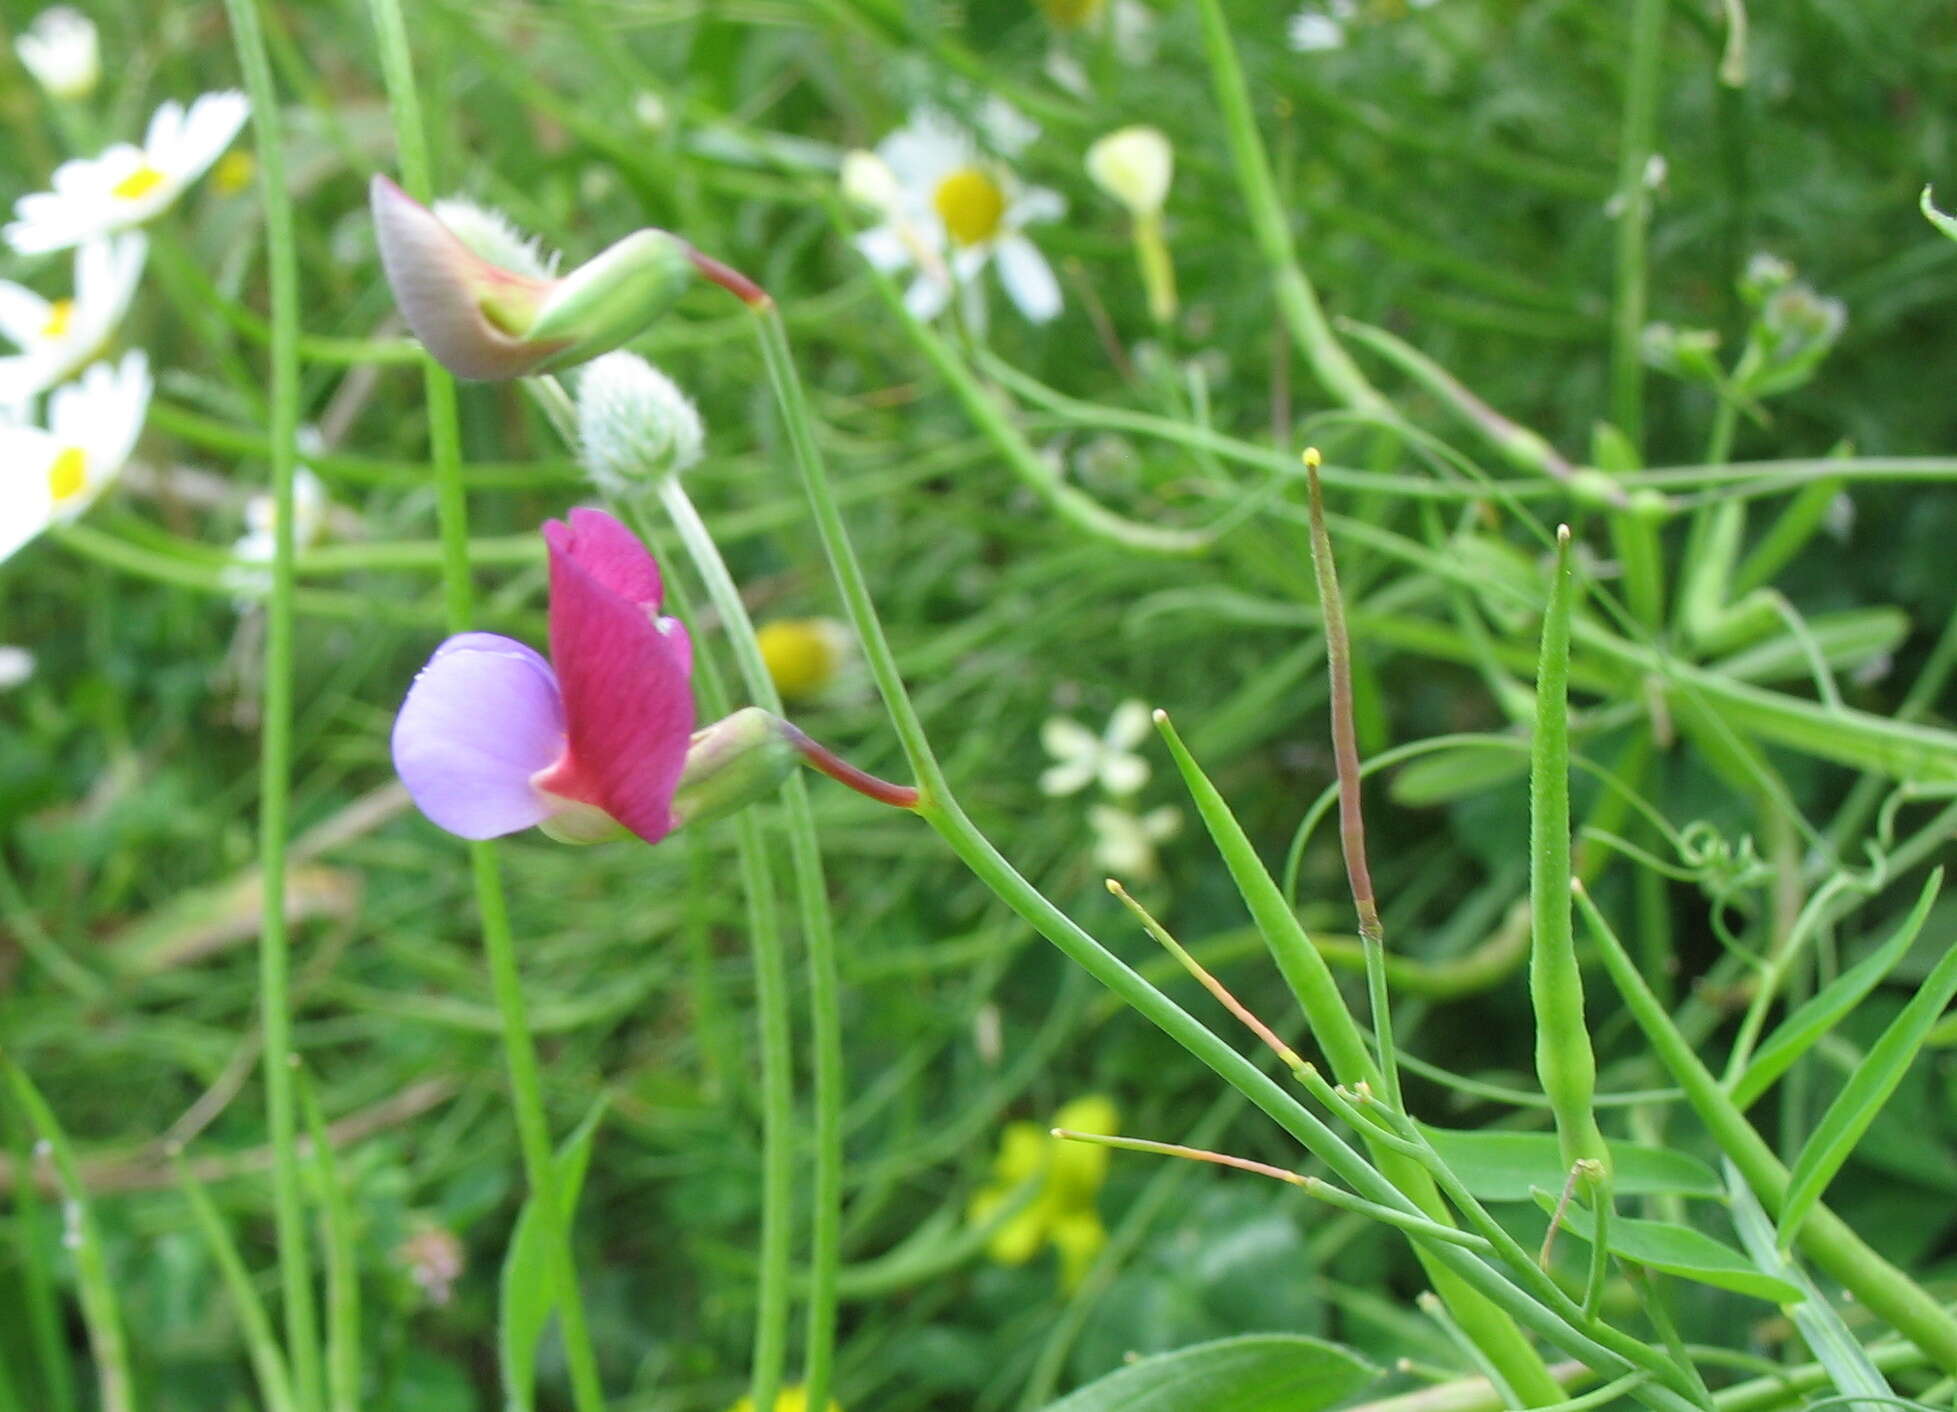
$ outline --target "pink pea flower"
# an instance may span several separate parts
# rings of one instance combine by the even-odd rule
[[[438,648],[412,684],[396,720],[391,743],[395,768],[421,811],[438,826],[464,838],[485,839],[537,826],[566,841],[592,842],[624,830],[655,843],[678,826],[673,800],[685,769],[695,721],[689,636],[678,620],[659,616],[663,585],[657,565],[640,540],[616,518],[596,509],[578,509],[544,527],[550,557],[549,661],[519,641],[476,631],[451,637]]]

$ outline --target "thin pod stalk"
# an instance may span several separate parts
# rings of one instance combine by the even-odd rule
[[[1387,1100],[1395,1109],[1401,1108],[1401,1091],[1384,966],[1384,935],[1368,864],[1363,813],[1362,775],[1356,736],[1350,641],[1332,546],[1326,526],[1319,451],[1313,446],[1301,457],[1307,474],[1311,554],[1315,572],[1326,646],[1331,724],[1338,791],[1341,846],[1363,945],[1375,1046]]]
[[[1551,592],[1544,618],[1537,681],[1535,730],[1531,752],[1530,858],[1532,929],[1529,987],[1536,1024],[1536,1072],[1552,1112],[1565,1166],[1573,1170],[1579,1162],[1597,1162],[1605,1182],[1609,1175],[1609,1152],[1595,1118],[1596,1064],[1585,1019],[1582,980],[1574,946],[1571,899],[1572,869],[1569,775],[1568,686],[1574,586],[1570,562],[1571,534],[1566,524],[1558,527]]]

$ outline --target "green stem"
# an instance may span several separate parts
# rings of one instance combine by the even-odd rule
[[[1646,239],[1651,197],[1645,176],[1654,145],[1666,0],[1634,0],[1620,141],[1616,202],[1615,283],[1610,369],[1612,421],[1636,449],[1643,450],[1643,370],[1641,343],[1646,317],[1648,286]]]
[[[293,734],[295,648],[294,487],[300,395],[298,349],[300,314],[296,236],[285,168],[282,115],[262,32],[257,0],[227,0],[228,14],[250,102],[260,171],[259,189],[264,215],[271,311],[269,427],[275,546],[270,597],[266,604],[260,771],[259,861],[260,877],[259,982],[267,1114],[274,1157],[273,1192],[285,1335],[294,1407],[310,1412],[323,1404],[323,1373],[297,1134],[285,893]]]
[[[578,1412],[601,1412],[604,1400],[575,1271],[570,1227],[557,1184],[549,1124],[534,1041],[528,1024],[520,974],[494,843],[479,840],[468,845],[486,959],[499,1016],[512,1102],[531,1198],[551,1236],[560,1332]],[[449,374],[430,359],[424,365],[430,443],[443,554],[444,597],[451,631],[467,630],[474,615],[468,546],[468,515],[455,384]],[[413,75],[407,29],[399,0],[369,0],[395,126],[404,189],[424,203],[433,193],[426,142]]]
[[[846,1091],[835,937],[816,824],[804,777],[798,771],[784,784],[783,795],[808,969],[813,1081],[814,1148],[811,1175],[811,1250],[804,1385],[810,1408],[826,1408],[834,1354],[842,1192],[842,1109]],[[780,717],[784,708],[737,586],[678,476],[669,474],[660,481],[661,500],[706,587],[720,618],[751,700]],[[786,1245],[779,1272],[763,1265],[764,1292],[769,1278],[787,1279]],[[783,1162],[791,1161],[791,1150],[784,1132]],[[756,1406],[773,1405],[755,1392]],[[786,1017],[778,1028],[787,1033]]]
[[[1237,176],[1255,238],[1273,280],[1279,309],[1295,344],[1326,391],[1347,408],[1395,419],[1391,403],[1373,387],[1339,342],[1326,320],[1314,289],[1298,261],[1287,219],[1258,130],[1248,88],[1218,0],[1200,0],[1199,6],[1208,61]]]

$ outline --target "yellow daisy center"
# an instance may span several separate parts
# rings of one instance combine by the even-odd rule
[[[62,447],[48,470],[48,482],[52,499],[58,506],[80,494],[86,486],[86,458],[80,447]]]
[[[241,150],[233,150],[225,155],[218,163],[213,174],[213,184],[221,194],[230,195],[244,191],[251,183],[255,174],[255,162],[251,153]]]
[[[139,200],[163,184],[166,179],[164,173],[146,162],[111,187],[111,194],[120,199],[131,201]]]
[[[965,246],[977,245],[992,239],[999,231],[1006,205],[1004,194],[997,182],[976,167],[967,166],[957,169],[940,181],[933,194],[934,208],[954,241]]]
[[[40,331],[41,337],[51,340],[61,338],[69,331],[74,313],[74,301],[70,299],[57,299],[50,306],[48,319]]]

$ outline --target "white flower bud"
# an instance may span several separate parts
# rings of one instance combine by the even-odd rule
[[[100,74],[97,30],[92,21],[72,7],[58,6],[43,12],[15,39],[15,50],[22,64],[47,92],[58,99],[76,100],[88,97],[98,85]]]
[[[546,252],[539,237],[527,236],[500,212],[477,205],[463,198],[449,198],[434,202],[431,209],[435,217],[472,252],[491,263],[535,279],[546,280],[555,277],[558,258],[555,252]]]
[[[1167,136],[1150,126],[1133,126],[1114,131],[1091,144],[1084,163],[1091,178],[1139,218],[1158,216],[1165,202],[1173,172],[1173,149]]]
[[[682,472],[698,463],[703,453],[704,429],[695,406],[671,379],[637,355],[616,351],[592,361],[579,377],[577,391],[580,457],[590,477],[606,494],[619,494],[661,477]]]
[[[858,149],[847,152],[842,161],[840,171],[840,189],[846,200],[880,217],[886,215],[902,201],[901,184],[887,162],[873,152]]]

